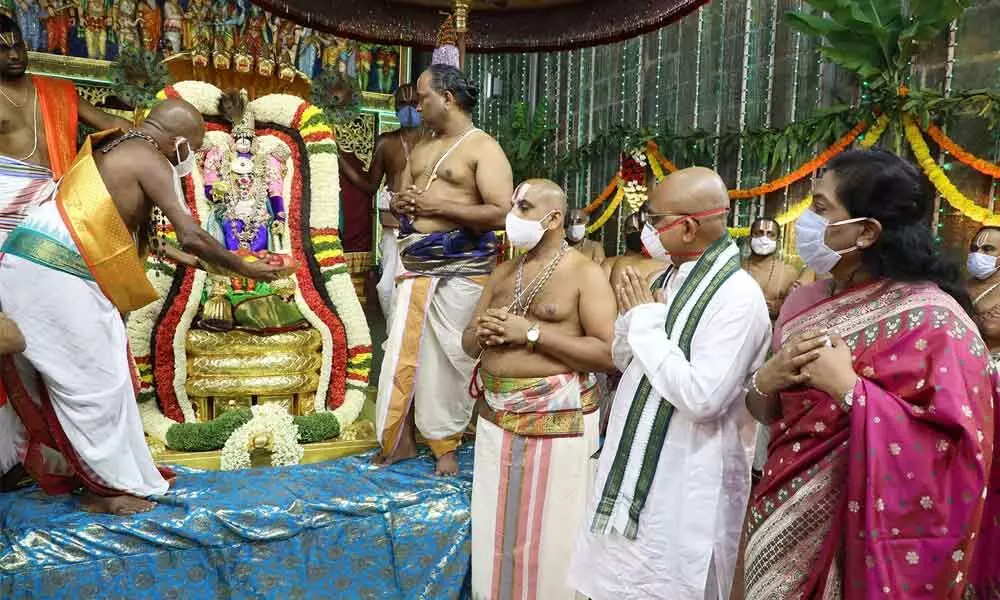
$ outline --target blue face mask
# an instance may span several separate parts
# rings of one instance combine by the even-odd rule
[[[415,128],[420,126],[421,122],[421,115],[414,106],[404,106],[397,111],[397,116],[401,126],[405,128]]]

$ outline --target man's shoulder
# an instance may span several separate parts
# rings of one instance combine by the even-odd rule
[[[764,318],[769,320],[766,299],[763,291],[752,275],[745,270],[738,270],[722,284],[713,304],[723,304],[726,311],[735,310],[742,312],[750,313],[763,311]]]

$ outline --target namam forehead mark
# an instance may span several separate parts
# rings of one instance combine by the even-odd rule
[[[779,228],[774,222],[768,220],[766,221],[762,221],[754,225],[753,228],[754,232],[765,233],[777,233]]]
[[[20,44],[23,40],[22,36],[16,32],[4,32],[0,34],[0,46],[10,48]]]
[[[992,229],[985,229],[977,234],[970,247],[974,250],[978,250],[988,246],[996,249],[1000,248],[1000,231]]]

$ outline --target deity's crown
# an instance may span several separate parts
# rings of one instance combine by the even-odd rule
[[[247,93],[245,89],[241,89],[240,94],[244,108],[242,115],[234,124],[231,132],[234,139],[251,139],[255,138],[255,120],[252,108],[250,106]]]

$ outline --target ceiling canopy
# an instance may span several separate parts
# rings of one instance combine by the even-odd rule
[[[657,29],[689,13],[708,0],[471,0],[471,9],[468,20],[467,49],[472,52],[546,51],[567,49],[614,42]],[[444,17],[442,13],[452,8],[453,0],[252,0],[268,10],[291,19],[305,26],[361,41],[396,44],[428,49],[435,47],[437,31]]]

